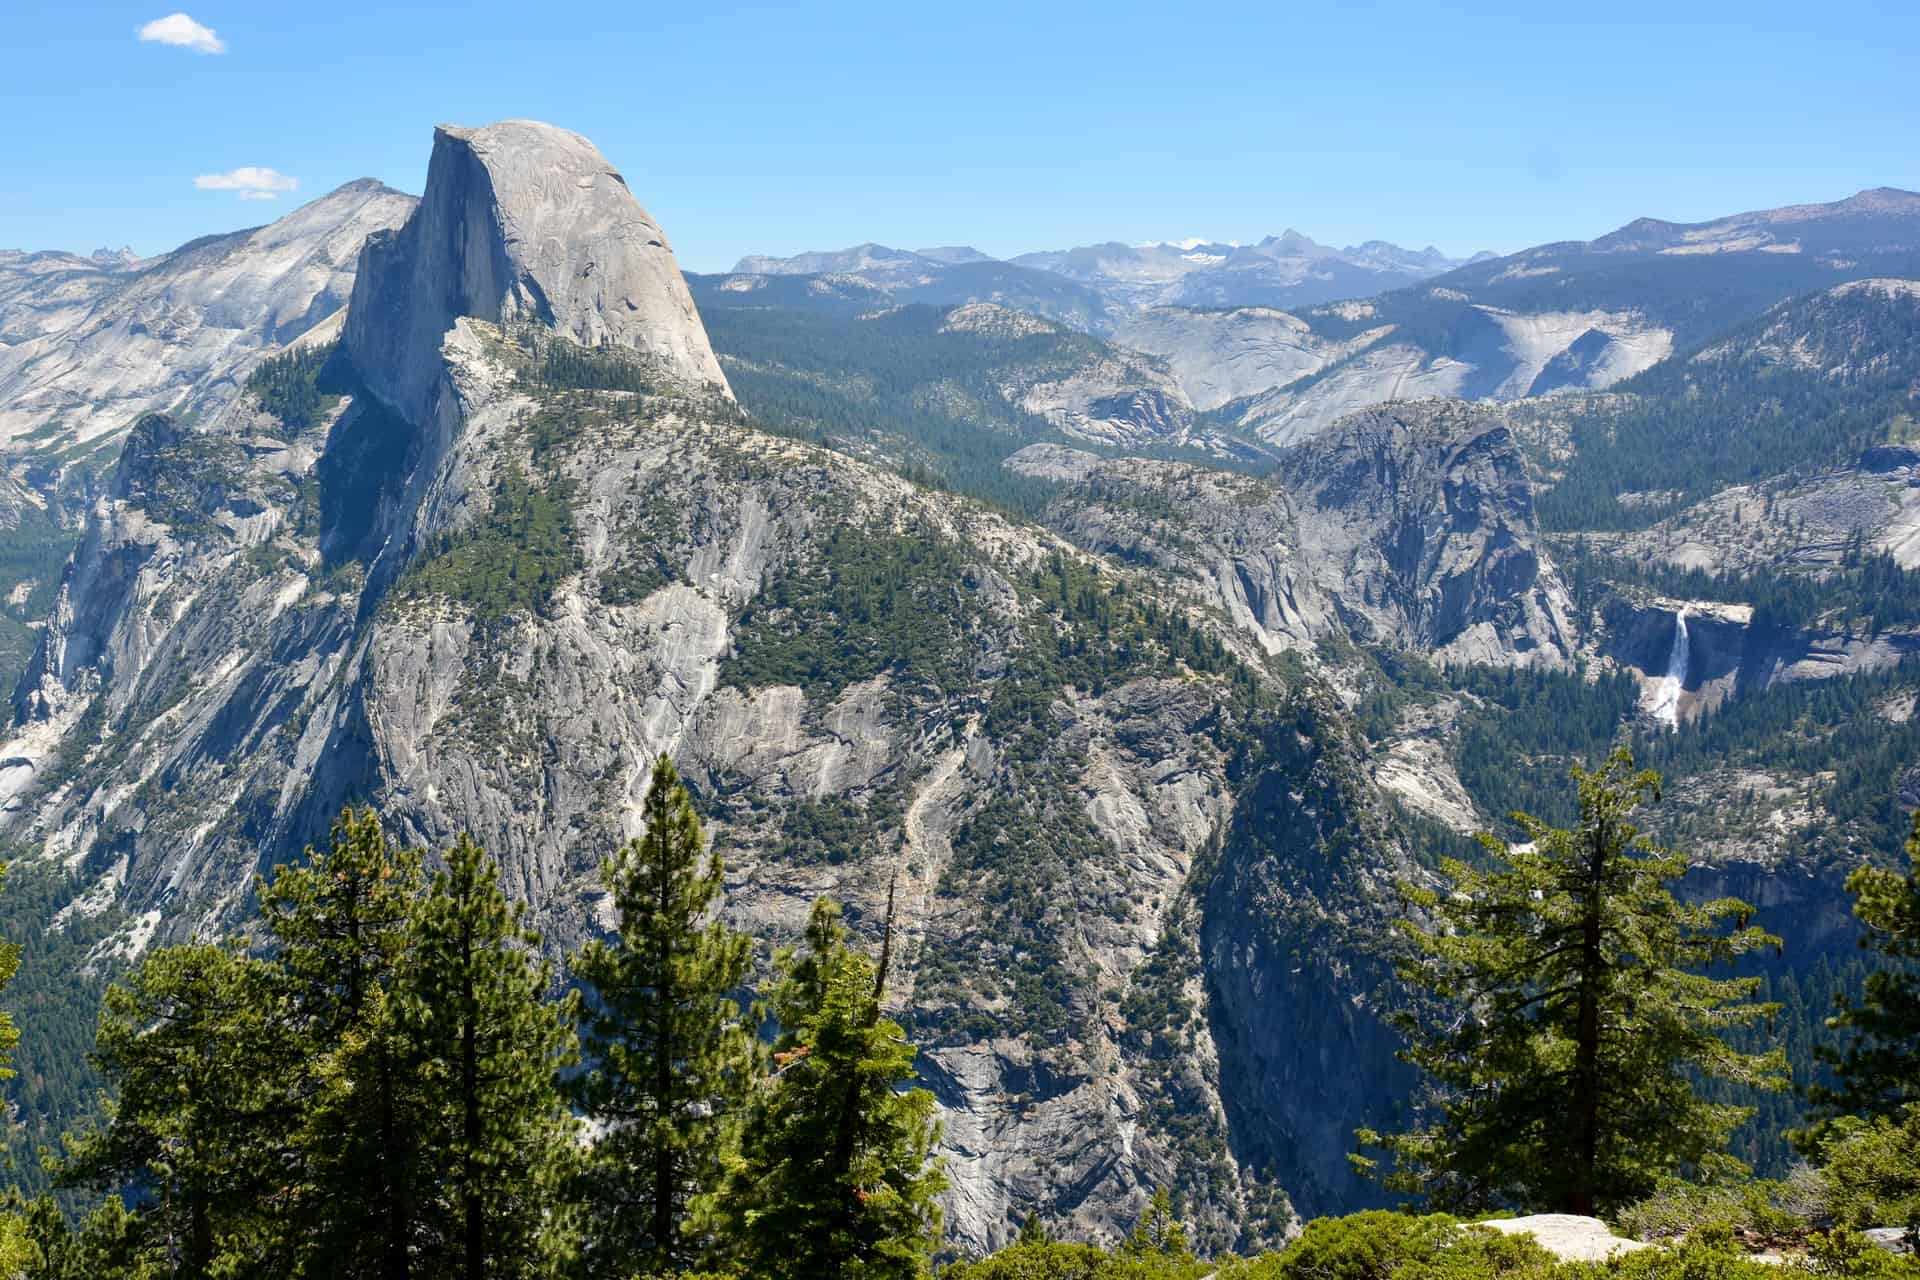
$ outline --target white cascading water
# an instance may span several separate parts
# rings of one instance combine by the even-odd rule
[[[1677,731],[1679,702],[1689,663],[1689,638],[1685,611],[1683,607],[1676,615],[1676,627],[1666,675],[1660,682],[1655,691],[1651,711],[1655,719],[1668,725],[1670,729]]]

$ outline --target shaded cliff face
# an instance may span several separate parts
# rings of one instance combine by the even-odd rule
[[[1567,596],[1539,538],[1524,456],[1506,427],[1483,423],[1470,406],[1453,402],[1431,402],[1372,410],[1342,422],[1339,430],[1286,456],[1279,471],[1282,481],[1316,517],[1301,524],[1308,555],[1328,567],[1327,583],[1372,583],[1346,611],[1357,637],[1385,638],[1396,624],[1420,644],[1459,661],[1491,661],[1505,656],[1521,665],[1562,662],[1573,641]]]
[[[439,134],[432,182],[408,228],[371,245],[337,376],[347,394],[311,425],[289,426],[246,397],[210,420],[144,419],[93,514],[16,705],[0,786],[11,835],[83,872],[85,891],[130,912],[118,952],[244,924],[254,875],[318,839],[343,803],[372,802],[407,840],[438,844],[470,830],[493,852],[556,948],[606,925],[601,858],[636,829],[651,760],[675,755],[727,860],[727,914],[769,942],[793,936],[817,893],[844,897],[854,926],[872,939],[896,877],[902,906],[898,1003],[946,1115],[951,1239],[967,1251],[1005,1242],[1028,1211],[1091,1234],[1117,1235],[1157,1184],[1182,1188],[1207,1247],[1248,1246],[1285,1229],[1292,1180],[1337,1200],[1335,1135],[1366,1121],[1353,1090],[1303,1086],[1304,1060],[1292,1051],[1343,1019],[1352,1054],[1386,1053],[1339,963],[1279,974],[1303,939],[1377,928],[1353,895],[1401,865],[1378,824],[1337,704],[1303,676],[1268,672],[1252,639],[1147,575],[965,501],[822,449],[754,430],[710,371],[704,335],[669,288],[623,316],[602,293],[572,293],[507,232],[553,172],[502,149],[546,147],[550,130],[518,128]],[[602,217],[604,162],[584,165],[590,227],[639,224],[638,206]],[[567,250],[607,279],[642,280],[643,265]]]
[[[1211,997],[1209,1015],[1221,1063],[1222,1097],[1238,1157],[1283,1184],[1302,1217],[1348,1211],[1382,1197],[1350,1167],[1354,1128],[1385,1123],[1416,1083],[1414,1073],[1393,1058],[1399,1039],[1382,1018],[1395,993],[1389,949],[1391,922],[1405,911],[1395,883],[1425,876],[1397,847],[1381,799],[1363,774],[1360,737],[1324,693],[1305,695],[1267,726],[1260,773],[1249,778],[1222,846],[1220,868],[1208,887],[1201,942]]]
[[[1044,520],[1081,545],[1163,570],[1273,649],[1300,647],[1332,634],[1433,653],[1445,661],[1554,666],[1565,664],[1575,645],[1570,602],[1539,536],[1522,454],[1506,428],[1481,421],[1467,405],[1425,401],[1354,415],[1318,442],[1288,454],[1266,482],[1175,463],[1103,459],[1055,446],[1031,446],[1007,464],[1022,473],[1070,482],[1072,489],[1049,507]]]

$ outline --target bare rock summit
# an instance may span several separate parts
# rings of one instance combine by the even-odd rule
[[[459,317],[470,316],[505,326],[533,322],[585,346],[617,345],[641,353],[678,378],[730,392],[664,233],[593,144],[578,134],[534,121],[508,121],[477,128],[438,126],[425,193],[417,210],[400,231],[370,238],[362,258],[345,335],[356,365],[376,394],[416,422],[426,419],[440,370],[441,342]]]

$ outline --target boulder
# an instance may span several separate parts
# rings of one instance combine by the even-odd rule
[[[1538,1244],[1565,1261],[1602,1261],[1614,1255],[1654,1247],[1648,1244],[1615,1235],[1607,1224],[1597,1218],[1570,1214],[1538,1214],[1518,1218],[1489,1220],[1479,1224],[1509,1235],[1531,1235]]]

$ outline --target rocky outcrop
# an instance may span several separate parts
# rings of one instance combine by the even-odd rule
[[[1455,661],[1509,661],[1519,665],[1563,663],[1575,643],[1570,601],[1538,533],[1525,457],[1506,427],[1481,420],[1470,406],[1447,401],[1387,406],[1344,420],[1338,429],[1285,457],[1277,475],[1299,506],[1302,550],[1356,638],[1407,642]]]
[[[1531,1237],[1536,1243],[1562,1260],[1572,1262],[1597,1262],[1654,1246],[1643,1242],[1618,1236],[1602,1221],[1593,1217],[1565,1214],[1536,1214],[1512,1218],[1488,1220],[1477,1225],[1508,1235]]]
[[[264,227],[194,241],[157,259],[49,263],[41,254],[15,266],[21,275],[0,296],[0,438],[11,452],[69,453],[128,429],[142,413],[187,410],[209,415],[234,398],[252,362],[296,340],[337,313],[349,296],[361,247],[370,234],[399,226],[416,201],[369,178],[343,186]]]
[[[1554,666],[1566,663],[1575,645],[1570,603],[1537,529],[1523,455],[1505,427],[1483,421],[1466,405],[1424,403],[1377,410],[1348,419],[1321,441],[1288,455],[1266,482],[1186,465],[1133,459],[1103,460],[1055,446],[1029,446],[1007,464],[1026,474],[1071,482],[1072,490],[1049,506],[1044,519],[1080,545],[1169,572],[1272,650],[1302,647],[1331,633],[1434,653],[1444,660]]]
[[[1051,445],[1032,445],[1014,454],[1006,465],[1022,474],[1067,483],[1072,487],[1048,505],[1042,520],[1082,547],[1160,572],[1252,634],[1268,652],[1302,647],[1339,627],[1335,604],[1313,584],[1313,569],[1302,552],[1296,511],[1288,495],[1269,482],[1194,465],[1136,459],[1103,459],[1087,452]]]
[[[1383,336],[1376,330],[1342,342],[1319,336],[1303,318],[1273,308],[1245,307],[1227,311],[1198,311],[1165,307],[1146,310],[1129,319],[1115,334],[1116,342],[1163,357],[1195,406],[1205,412],[1285,386],[1316,373]]]
[[[527,121],[511,121],[475,129],[444,125],[436,129],[426,196],[402,229],[369,239],[356,279],[345,344],[374,394],[416,423],[430,416],[442,342],[458,317],[474,317],[504,327],[530,323],[586,347],[617,346],[654,358],[671,374],[725,391],[726,383],[663,232],[639,204],[621,177],[585,138],[553,126]]]
[[[1071,333],[1046,320],[996,305],[980,303],[956,307],[942,320],[942,334],[969,334],[997,344],[1007,344],[1013,357],[997,372],[998,390],[1009,404],[1044,421],[1070,437],[1122,448],[1201,445],[1207,433],[1196,431],[1194,407],[1166,367],[1153,358]],[[1037,358],[1018,356],[1027,339],[1043,339],[1045,354]]]

